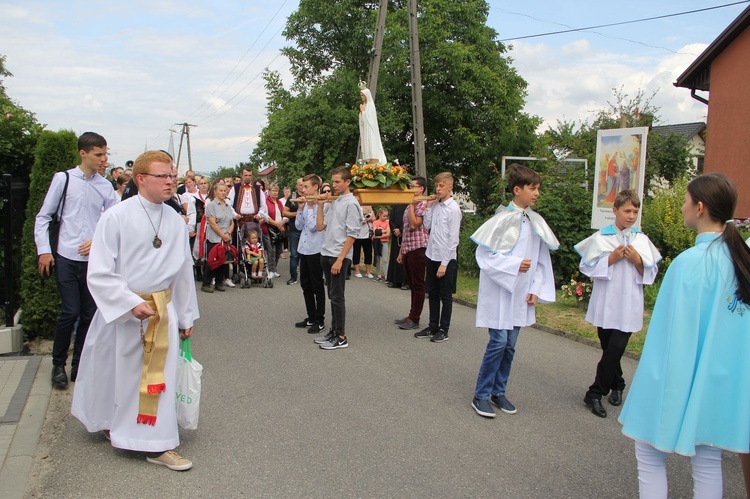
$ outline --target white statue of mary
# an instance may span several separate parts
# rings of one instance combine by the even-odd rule
[[[374,100],[369,89],[361,88],[360,95],[363,102],[360,106],[359,121],[360,141],[362,157],[365,161],[376,159],[380,165],[385,165],[387,161],[382,145],[377,118]]]

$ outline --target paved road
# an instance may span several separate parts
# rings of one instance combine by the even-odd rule
[[[204,366],[202,407],[199,431],[183,432],[180,451],[195,462],[193,470],[182,474],[148,464],[141,455],[113,450],[101,435],[90,435],[69,414],[70,392],[54,392],[26,494],[35,497],[129,497],[193,495],[199,497],[400,497],[637,497],[637,478],[632,442],[621,435],[616,417],[620,410],[607,406],[610,416],[600,420],[585,409],[581,399],[592,378],[599,352],[588,346],[530,328],[522,331],[507,396],[518,406],[518,415],[499,414],[494,421],[478,417],[469,405],[487,334],[473,327],[474,309],[455,305],[450,341],[440,344],[416,339],[392,325],[393,319],[406,314],[408,293],[360,278],[347,282],[349,349],[326,352],[315,347],[309,334],[292,326],[305,315],[299,286],[285,286],[286,274],[270,289],[230,289],[226,293],[198,294],[202,317],[192,346],[195,356]],[[692,497],[689,461],[685,458],[669,459],[671,497]],[[737,457],[726,453],[724,467],[726,497],[744,497]],[[630,378],[637,363],[626,358],[623,367]]]

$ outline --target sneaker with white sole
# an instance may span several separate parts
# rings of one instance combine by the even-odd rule
[[[308,331],[307,329],[308,334],[319,334],[325,329],[324,324],[318,323],[319,322],[315,322],[309,327]]]
[[[371,274],[366,274],[366,276],[368,279],[372,279],[375,277]]]
[[[317,344],[322,345],[320,344],[331,343],[336,336],[334,332],[333,331],[329,331],[327,335],[315,338],[313,341]]]
[[[355,275],[353,276],[357,278],[361,278],[364,276],[360,273],[356,273],[352,275]]]
[[[337,349],[346,348],[348,347],[348,342],[345,336],[343,339],[336,335],[331,342],[323,343],[319,345],[321,349],[329,350],[333,350]]]
[[[235,285],[232,280],[228,278],[224,281],[224,285],[228,287],[234,288],[235,286]]]
[[[165,466],[170,469],[176,471],[185,471],[191,469],[193,465],[193,462],[181,456],[171,449],[156,457],[147,457],[147,462],[158,465]]]

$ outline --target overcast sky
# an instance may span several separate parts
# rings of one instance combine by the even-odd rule
[[[14,75],[3,82],[10,97],[32,112],[50,129],[94,130],[108,138],[112,164],[121,165],[148,147],[167,149],[173,124],[187,121],[198,126],[191,131],[192,159],[196,170],[209,171],[248,159],[265,121],[265,93],[260,75],[266,66],[288,75],[288,63],[278,50],[287,44],[281,34],[287,16],[297,8],[298,0],[259,1],[255,0],[144,0],[112,1],[0,0],[0,54],[7,55],[6,66]],[[511,41],[513,64],[529,84],[526,111],[541,117],[550,125],[561,119],[586,119],[612,99],[612,89],[621,87],[632,96],[638,89],[659,90],[655,100],[665,124],[705,120],[706,107],[690,97],[689,90],[673,88],[673,82],[749,3],[642,23]],[[503,39],[645,18],[727,4],[730,0],[576,1],[529,0],[520,3],[492,0],[489,23]],[[179,147],[179,132],[174,139]]]

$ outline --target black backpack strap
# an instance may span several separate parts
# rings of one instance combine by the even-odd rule
[[[64,188],[62,195],[60,199],[55,213],[59,218],[59,220],[62,220],[62,214],[64,210],[65,203],[67,190],[69,182],[69,174],[66,170],[64,173],[66,177]]]

